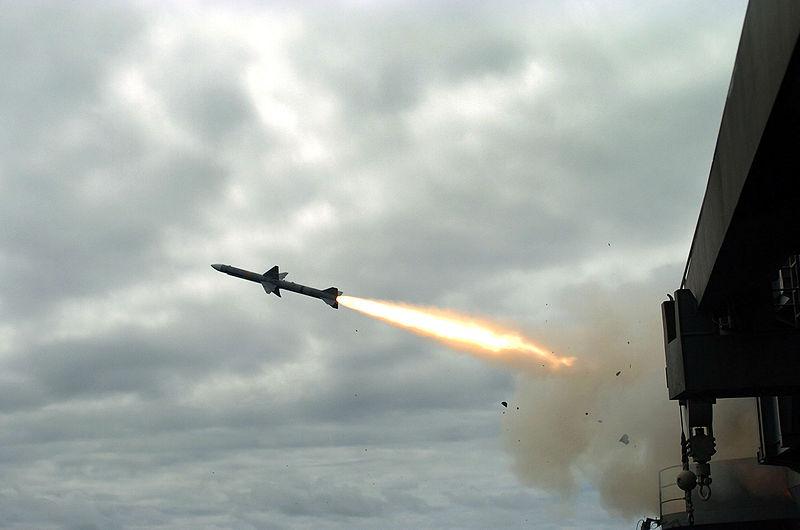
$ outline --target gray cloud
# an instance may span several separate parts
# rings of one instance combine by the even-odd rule
[[[652,483],[651,469],[671,446],[648,437],[639,448],[643,464],[632,466],[609,440],[643,416],[660,419],[648,432],[674,435],[673,411],[662,390],[656,308],[662,293],[675,287],[704,184],[744,6],[554,4],[536,2],[490,9],[476,5],[261,6],[256,4],[179,6],[69,4],[7,4],[0,25],[0,67],[10,74],[0,88],[0,431],[0,511],[8,528],[478,528],[515,526],[620,528],[647,507],[647,498],[626,496],[612,477],[635,475]],[[262,271],[277,263],[297,281],[364,295],[453,308],[504,322],[587,364],[572,380],[538,374],[519,376],[512,367],[478,360],[343,310],[288,295],[279,300],[214,272],[207,265],[220,260]],[[642,380],[618,392],[598,375],[625,361],[637,365]],[[564,420],[592,405],[607,427]],[[500,407],[501,400],[520,402],[520,413]],[[622,336],[634,337],[635,354],[623,348]]]

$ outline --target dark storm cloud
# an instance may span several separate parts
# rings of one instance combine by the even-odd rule
[[[0,21],[0,67],[13,74],[0,87],[0,337],[0,464],[7,487],[0,490],[0,510],[10,528],[204,528],[502,527],[565,520],[567,525],[618,528],[621,520],[600,516],[597,490],[584,486],[567,517],[555,508],[552,494],[519,486],[499,440],[501,401],[513,398],[513,378],[506,367],[479,361],[351,313],[287,294],[280,300],[207,267],[218,260],[262,271],[277,263],[297,281],[367,296],[390,298],[512,318],[567,348],[592,321],[566,315],[580,294],[617,277],[602,275],[614,266],[633,292],[676,268],[683,256],[670,254],[691,232],[724,96],[741,13],[715,7],[603,8],[587,4],[476,6],[380,6],[264,10],[256,5],[105,6],[85,4],[8,4]]]

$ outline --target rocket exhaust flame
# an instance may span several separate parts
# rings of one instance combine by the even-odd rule
[[[420,335],[433,338],[452,347],[473,352],[483,357],[509,361],[534,361],[554,369],[573,364],[575,358],[559,356],[537,345],[518,333],[470,317],[439,309],[378,300],[372,300],[340,295],[336,300],[341,305]]]

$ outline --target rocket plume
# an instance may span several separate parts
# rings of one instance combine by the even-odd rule
[[[433,308],[379,300],[373,300],[341,295],[337,299],[338,304],[422,336],[430,337],[452,347],[474,353],[482,357],[510,361],[534,361],[554,369],[572,365],[575,358],[559,356],[539,346],[520,334],[468,316]]]

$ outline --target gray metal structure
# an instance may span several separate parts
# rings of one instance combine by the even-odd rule
[[[761,0],[750,3],[747,9],[705,195],[687,264],[682,287],[690,289],[702,307],[720,311],[729,300],[738,296],[751,296],[760,279],[771,274],[793,250],[800,233],[800,211],[797,207],[798,182],[795,176],[800,168],[800,158],[796,153],[800,132],[797,121],[800,117],[800,78],[798,74],[797,38],[800,33],[800,3],[795,0]]]
[[[753,458],[728,459],[715,462],[715,483],[724,484],[707,502],[695,502],[694,525],[705,530],[714,528],[743,530],[774,529],[788,529],[797,528],[794,524],[800,517],[800,507],[787,492],[792,486],[786,469],[778,466],[762,466]],[[675,474],[680,471],[681,466],[677,465],[662,470],[659,474],[659,503],[661,507],[660,529],[689,527],[688,515],[685,510],[683,493],[675,482]],[[754,490],[759,494],[754,496]]]
[[[713,425],[713,406],[718,398],[755,397],[759,416],[760,449],[757,456],[760,464],[783,466],[787,474],[787,493],[800,505],[800,388],[800,148],[800,2],[793,0],[756,0],[748,5],[706,190],[680,288],[662,305],[668,397],[680,402],[682,471],[677,485],[683,490],[687,525],[694,524],[695,506],[711,497],[711,459],[716,452]],[[793,516],[779,524],[765,521],[757,528],[800,528],[800,522]],[[712,519],[702,525],[711,529]]]
[[[284,280],[288,273],[284,272],[280,273],[277,265],[262,274],[237,268],[229,265],[219,264],[210,265],[216,270],[232,276],[244,279],[261,284],[265,292],[274,294],[279,297],[281,296],[281,289],[294,292],[319,299],[335,309],[339,308],[338,307],[337,297],[343,293],[334,287],[322,290]]]
[[[800,234],[800,210],[797,203],[798,199],[800,160],[796,151],[800,135],[800,80],[796,48],[800,27],[800,3],[795,0],[759,0],[750,3],[747,9],[706,190],[687,264],[682,287],[690,289],[702,308],[717,312],[724,311],[727,303],[740,297],[751,298],[763,278],[770,277],[796,247]]]

